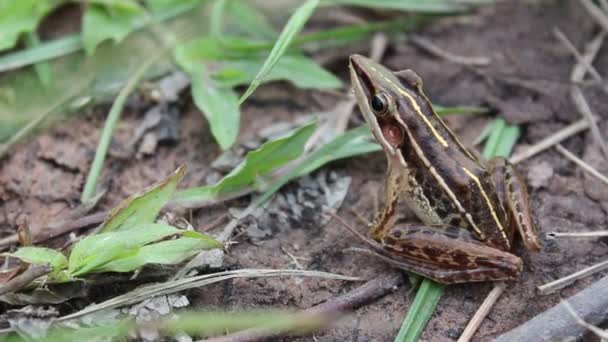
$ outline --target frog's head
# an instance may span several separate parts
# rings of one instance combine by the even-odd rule
[[[350,68],[351,80],[360,110],[374,135],[389,157],[394,156],[407,138],[408,127],[416,127],[432,110],[422,91],[422,82],[420,78],[415,72],[408,70],[393,72],[381,65],[368,58],[356,54],[350,56]]]

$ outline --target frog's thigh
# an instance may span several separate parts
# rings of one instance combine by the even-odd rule
[[[532,219],[532,215],[525,183],[519,174],[509,162],[503,158],[498,157],[492,159],[489,164],[489,171],[491,172],[494,185],[502,204],[508,211],[510,222],[517,230],[522,238],[524,244],[528,250],[539,251],[542,246],[535,226]]]
[[[444,284],[485,281],[495,281],[515,278],[520,274],[523,266],[521,259],[514,255],[485,245],[478,241],[466,230],[456,226],[411,224],[394,226],[379,242],[384,246],[384,255],[400,267]]]

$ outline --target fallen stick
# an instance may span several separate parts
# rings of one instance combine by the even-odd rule
[[[580,340],[586,332],[586,328],[578,324],[577,320],[569,314],[567,309],[564,305],[558,304],[557,305],[538,315],[532,319],[508,332],[497,337],[494,341],[499,342],[517,341],[522,342],[565,341],[571,341]],[[608,275],[587,288],[573,296],[567,300],[581,318],[587,322],[594,325],[599,325],[608,315]]]
[[[345,312],[353,310],[373,300],[388,294],[403,283],[403,277],[400,271],[394,270],[381,274],[357,288],[345,294],[305,310],[299,314],[305,319],[311,319],[315,317],[322,317],[327,318],[323,325],[326,326],[333,322],[333,318],[338,317]],[[278,332],[274,330],[263,328],[253,328],[231,334],[214,338],[206,339],[207,342],[248,342],[264,340],[282,335],[289,334],[289,331]]]
[[[460,337],[456,342],[466,342],[470,341],[477,330],[483,321],[487,316],[498,299],[506,288],[506,282],[499,282],[493,288],[466,327],[464,331]]]
[[[544,295],[554,292],[563,288],[575,282],[580,279],[584,278],[596,273],[604,270],[608,268],[608,260],[599,263],[583,269],[574,273],[559,279],[543,285],[537,287],[539,294]]]

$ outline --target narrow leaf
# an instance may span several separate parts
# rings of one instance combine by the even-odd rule
[[[117,259],[100,267],[98,271],[127,272],[133,271],[147,264],[160,264],[167,265],[180,263],[199,253],[200,251],[218,248],[222,248],[223,244],[213,239],[202,234],[198,234],[202,237],[183,237],[151,244],[139,248],[137,252],[132,255],[122,258]]]
[[[319,2],[319,0],[307,0],[304,4],[299,7],[290,18],[278,38],[267,59],[248,88],[238,101],[241,103],[252,94],[255,89],[259,86],[270,71],[287,49],[290,44],[295,37],[297,35],[313,13]]]
[[[104,265],[116,259],[135,254],[139,248],[145,245],[172,235],[184,233],[184,231],[165,224],[153,223],[141,224],[126,230],[108,232],[86,237],[77,243],[72,250],[69,259],[68,270],[74,277],[85,273],[94,271]]]
[[[238,99],[235,93],[231,89],[217,87],[213,80],[209,76],[207,70],[203,64],[199,64],[195,69],[192,75],[192,85],[191,90],[195,105],[204,115],[209,123],[210,129],[215,139],[223,150],[225,150],[232,146],[238,137],[240,122],[240,113]]]
[[[329,162],[357,155],[373,152],[381,150],[380,146],[371,139],[371,132],[367,126],[362,126],[346,132],[327,143],[305,157],[293,170],[271,184],[265,192],[261,196],[256,199],[256,203],[261,204],[267,200],[285,184],[294,179],[313,172]]]
[[[111,39],[116,43],[120,42],[133,30],[138,26],[138,24],[146,19],[146,13],[140,8],[137,10],[112,11],[105,6],[98,4],[89,4],[84,14],[83,18],[82,39],[85,50],[89,55],[93,54],[97,45],[106,40]]]
[[[173,11],[177,8],[192,8],[199,4],[203,2],[202,0],[144,0],[147,9],[149,9],[152,13],[157,14],[162,14]]]
[[[414,301],[408,310],[406,318],[399,332],[394,341],[397,342],[417,342],[427,323],[431,317],[440,298],[443,292],[444,286],[425,278],[418,289]]]
[[[41,62],[34,65],[35,70],[40,80],[43,85],[48,86],[51,82],[51,72],[49,64],[46,62]],[[40,45],[40,40],[36,32],[31,32],[27,34],[26,43],[28,47],[34,47]]]
[[[508,125],[503,131],[501,135],[500,140],[497,145],[494,151],[494,156],[508,157],[511,154],[512,150],[521,134],[521,131],[519,127],[515,125]]]
[[[450,107],[446,107],[435,105],[433,106],[438,115],[464,114],[484,114],[488,113],[491,109],[484,107],[474,107],[466,106]]]
[[[213,36],[217,36],[221,34],[223,22],[223,17],[226,5],[226,0],[215,0],[215,1],[212,7],[211,14],[209,22],[209,35]]]
[[[66,257],[61,253],[53,249],[41,247],[21,247],[14,252],[5,254],[20,259],[28,263],[39,265],[50,264],[53,268],[53,273],[58,272],[67,267],[68,261]]]
[[[276,80],[288,80],[296,86],[302,88],[331,89],[340,87],[342,83],[338,78],[321,67],[310,58],[300,55],[285,55],[279,60],[278,60],[274,67],[267,75],[264,82]],[[250,59],[234,60],[224,62],[218,74],[213,76],[222,87],[231,87],[247,84],[253,81],[256,74],[263,62],[262,58],[248,58]],[[224,70],[235,70],[239,72],[238,77],[222,78]]]
[[[208,186],[190,188],[176,193],[173,202],[180,203],[195,202],[208,200],[220,195],[228,193],[237,192],[253,186],[258,186],[259,179],[270,172],[300,156],[303,152],[306,143],[314,131],[317,123],[313,122],[300,128],[289,135],[263,144],[259,149],[249,152],[243,162],[216,184]]]
[[[269,39],[274,39],[276,36],[276,32],[263,13],[262,13],[254,6],[245,1],[228,1],[226,5],[226,12],[231,22],[243,33],[257,37]]]
[[[485,158],[489,158],[493,156],[500,140],[500,138],[506,126],[505,120],[501,118],[496,118],[493,123],[486,143],[483,150],[482,154]]]
[[[182,179],[185,173],[185,167],[181,166],[171,175],[140,193],[133,195],[122,202],[110,212],[102,226],[100,232],[107,232],[124,229],[129,229],[137,225],[154,222],[159,212],[172,196],[177,185]]]

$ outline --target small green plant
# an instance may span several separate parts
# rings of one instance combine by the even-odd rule
[[[113,209],[103,224],[97,229],[98,233],[83,238],[75,243],[68,255],[56,250],[40,247],[23,247],[12,253],[6,254],[31,264],[49,264],[54,268],[46,280],[53,282],[65,282],[81,278],[91,273],[106,272],[130,272],[149,264],[175,264],[183,261],[203,250],[218,248],[222,248],[223,244],[203,234],[193,231],[179,229],[168,224],[155,221],[161,209],[173,195],[176,187],[183,177],[186,168],[181,167],[169,177],[141,193],[132,196]]]

